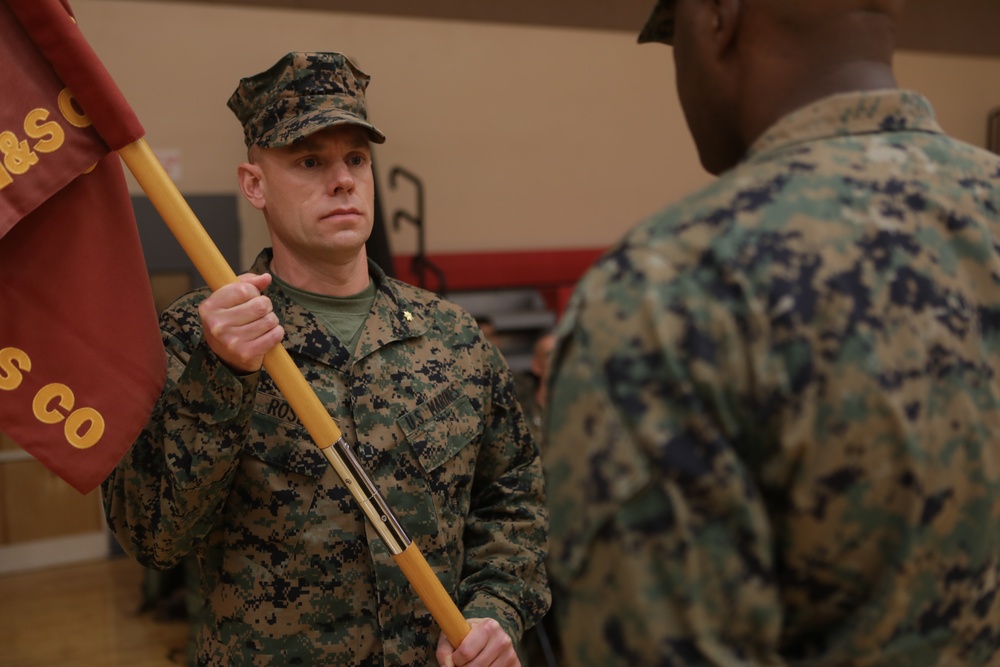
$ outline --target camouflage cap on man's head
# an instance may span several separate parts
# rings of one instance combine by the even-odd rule
[[[661,42],[667,44],[672,44],[674,27],[673,10],[677,0],[658,0],[651,14],[639,35],[637,40],[641,44],[651,42]]]
[[[250,77],[243,78],[227,103],[243,125],[246,146],[280,147],[327,127],[343,124],[352,124],[366,128],[373,143],[385,142],[384,134],[368,122],[364,94],[371,77],[360,70],[344,55],[334,52],[293,52],[287,54],[268,70]]]

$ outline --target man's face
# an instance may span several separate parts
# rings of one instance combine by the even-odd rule
[[[282,148],[256,148],[253,153],[253,164],[259,171],[261,197],[255,205],[265,212],[277,262],[285,258],[309,266],[332,263],[341,264],[353,261],[361,251],[372,230],[374,210],[374,183],[369,139],[365,129],[352,125],[339,125],[319,131]]]
[[[742,157],[745,149],[739,137],[735,94],[731,82],[731,62],[727,62],[720,43],[715,14],[718,6],[711,0],[677,0],[673,4],[673,33],[669,42],[673,47],[676,88],[688,127],[699,153],[700,161],[706,170],[716,175],[735,165]]]

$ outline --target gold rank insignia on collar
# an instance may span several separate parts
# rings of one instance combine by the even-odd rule
[[[413,315],[408,311],[404,311],[404,316],[405,320],[409,322],[413,320]]]

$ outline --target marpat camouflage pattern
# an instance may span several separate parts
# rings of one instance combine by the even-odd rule
[[[169,359],[169,378],[146,430],[104,485],[107,521],[126,550],[147,567],[166,568],[193,552],[198,559],[205,609],[197,631],[197,664],[233,667],[256,665],[432,665],[440,630],[322,453],[317,449],[266,371],[240,378],[227,371],[202,339],[197,306],[209,293],[202,289],[179,299],[160,319]],[[549,596],[544,567],[547,521],[538,451],[516,401],[510,371],[496,348],[485,342],[471,316],[431,293],[394,281],[370,263],[377,294],[353,357],[315,317],[292,301],[274,283],[266,290],[286,330],[285,346],[360,457],[388,503],[466,617],[493,617],[515,641],[548,610]],[[270,253],[264,251],[252,271],[268,272]]]
[[[881,91],[830,97],[787,116],[758,139],[742,162],[706,188],[645,221],[600,260],[580,283],[561,325],[546,425],[545,466],[551,514],[550,571],[566,667],[663,666],[956,667],[1000,664],[1000,157],[942,135],[925,98],[908,91]]]
[[[359,125],[367,129],[371,142],[384,143],[385,135],[368,121],[365,93],[371,77],[356,67],[348,58],[337,52],[290,52],[269,69],[256,75],[243,78],[229,100],[228,105],[243,126],[246,146],[279,147],[288,145],[321,129],[340,124]]]

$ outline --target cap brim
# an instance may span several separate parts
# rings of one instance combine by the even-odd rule
[[[354,125],[362,127],[368,131],[370,140],[374,143],[381,144],[385,142],[386,136],[372,124],[356,116],[339,111],[326,109],[307,112],[292,117],[277,125],[265,135],[259,138],[256,144],[263,147],[270,147],[275,148],[289,145],[300,139],[327,128],[342,125]]]
[[[667,10],[673,5],[672,0],[660,0],[655,6],[640,33],[637,40],[639,44],[657,42],[672,45],[673,37],[673,13]]]

